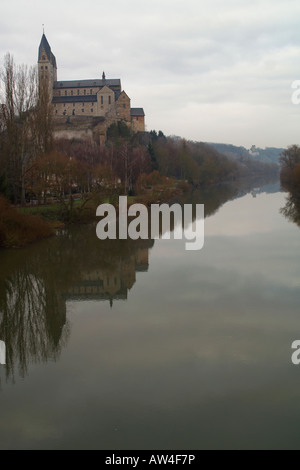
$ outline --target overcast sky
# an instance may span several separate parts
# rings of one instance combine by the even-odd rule
[[[167,135],[176,135],[197,141],[227,143],[249,147],[254,144],[263,148],[268,146],[281,147],[300,143],[300,105],[291,104],[292,82],[300,79],[300,0],[118,0],[110,1],[94,0],[0,0],[0,53],[1,65],[6,52],[10,52],[17,63],[33,65],[37,62],[37,53],[42,34],[42,24],[45,24],[45,33],[57,61],[59,80],[100,78],[104,69],[107,78],[120,78],[122,87],[131,99],[131,107],[144,107],[147,130],[161,130]]]

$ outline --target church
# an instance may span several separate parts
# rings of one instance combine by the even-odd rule
[[[39,80],[48,80],[50,96],[52,101],[55,116],[59,122],[65,117],[70,122],[74,116],[79,117],[101,118],[106,128],[111,124],[121,120],[131,127],[134,132],[141,132],[145,131],[145,116],[143,108],[131,108],[130,98],[121,87],[121,80],[106,78],[104,71],[101,78],[78,80],[68,80],[61,81],[57,80],[57,66],[56,59],[52,51],[45,34],[43,33],[38,52],[38,72]]]

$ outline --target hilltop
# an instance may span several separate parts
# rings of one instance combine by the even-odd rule
[[[283,148],[267,147],[264,149],[257,147],[254,144],[249,150],[242,146],[236,146],[231,144],[217,143],[211,143],[206,143],[213,147],[220,153],[236,161],[241,161],[246,158],[251,158],[251,159],[265,163],[274,163],[279,164],[279,157],[285,149]]]

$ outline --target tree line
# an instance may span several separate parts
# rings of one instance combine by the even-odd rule
[[[279,160],[280,160],[281,169],[280,176],[281,183],[284,188],[293,192],[298,192],[300,195],[300,147],[297,145],[292,145],[282,152]]]
[[[288,193],[285,206],[281,209],[281,213],[290,220],[300,226],[300,147],[297,145],[292,145],[283,152],[280,157],[280,163],[281,167],[280,176],[281,185]]]
[[[135,133],[122,121],[113,124],[108,128],[106,145],[102,145],[92,140],[80,140],[54,139],[54,126],[52,106],[47,82],[39,81],[36,67],[18,66],[11,55],[6,54],[1,74],[0,145],[0,193],[6,196],[12,203],[24,205],[29,200],[39,203],[58,201],[67,213],[71,212],[76,198],[80,198],[85,205],[94,195],[112,198],[119,194],[134,194],[158,174],[161,182],[167,183],[168,179],[180,180],[197,187],[228,181],[234,181],[241,176],[263,173],[267,171],[276,171],[273,167],[255,162],[236,162],[224,156],[211,146],[200,142],[195,142],[172,136],[167,138],[162,131]],[[154,172],[153,177],[144,178]]]
[[[8,53],[4,59],[4,65],[0,76],[1,80],[0,137],[0,192],[5,194],[14,203],[25,203],[26,186],[28,175],[38,156],[47,153],[53,147],[53,123],[52,118],[53,114],[49,97],[49,89],[45,82],[38,83],[37,68],[24,65],[16,65],[12,56]]]

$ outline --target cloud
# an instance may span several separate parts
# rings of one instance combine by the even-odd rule
[[[205,140],[205,135],[214,136],[212,140],[221,142],[226,133],[226,141],[237,145],[284,146],[298,142],[298,111],[291,109],[291,82],[299,78],[300,32],[297,19],[300,12],[300,3],[294,0],[286,1],[257,0],[249,3],[232,0],[225,2],[218,0],[153,0],[147,3],[136,0],[120,1],[104,4],[94,0],[88,0],[83,4],[77,0],[70,3],[65,0],[41,1],[3,0],[0,24],[0,58],[9,50],[18,62],[32,64],[36,63],[37,51],[42,31],[41,24],[45,23],[46,34],[58,62],[58,75],[60,79],[89,78],[100,77],[104,69],[108,78],[121,78],[123,87],[132,99],[132,105],[144,107],[149,128],[162,129],[165,133],[176,134],[195,140]],[[246,132],[237,135],[236,127],[237,112],[246,128],[251,129],[251,135],[248,139]],[[210,127],[205,134],[199,135],[199,120],[204,127]],[[253,113],[257,117],[253,128]],[[187,110],[195,110],[189,116]],[[174,115],[179,120],[174,123]],[[280,117],[273,117],[280,112]],[[223,116],[227,121],[222,123]]]

